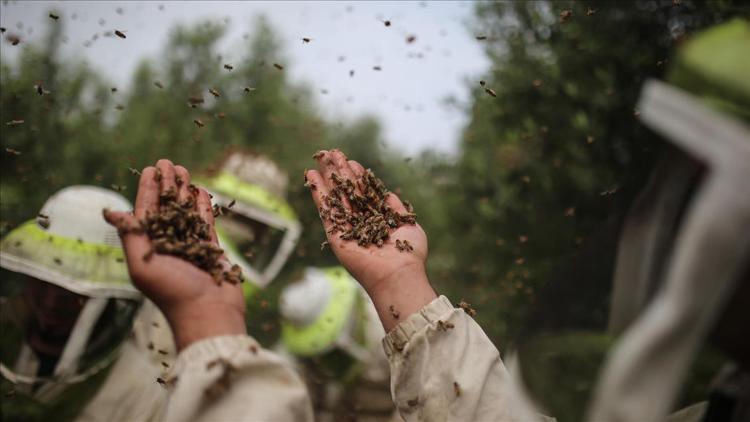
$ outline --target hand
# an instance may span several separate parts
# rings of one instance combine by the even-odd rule
[[[239,285],[225,282],[218,285],[211,275],[189,262],[175,256],[155,253],[149,258],[144,258],[152,249],[151,240],[140,228],[140,221],[144,221],[148,213],[158,213],[160,193],[174,189],[181,203],[192,197],[189,172],[183,167],[174,165],[168,160],[157,161],[156,167],[147,167],[141,172],[134,213],[105,211],[104,216],[107,222],[118,228],[126,256],[129,272],[135,286],[157,305],[169,321],[179,351],[198,340],[219,335],[246,334],[244,297]],[[205,190],[198,188],[195,209],[210,228],[211,242],[218,245],[210,197]],[[230,263],[224,258],[227,268]],[[182,182],[178,185],[178,176]],[[158,172],[162,178],[157,179]]]
[[[418,224],[405,224],[390,232],[388,240],[380,247],[373,245],[362,247],[357,244],[356,240],[342,240],[339,233],[329,233],[333,223],[324,219],[323,224],[330,247],[344,267],[356,278],[372,298],[386,331],[436,298],[436,294],[430,285],[426,275],[425,266],[428,250],[427,235]],[[321,151],[317,157],[319,171],[311,170],[306,172],[306,178],[313,185],[312,192],[313,199],[319,210],[328,208],[324,200],[334,186],[332,174],[354,181],[365,174],[365,169],[358,162],[349,160],[340,150]],[[397,213],[404,214],[408,212],[397,195],[389,192],[386,202]],[[400,251],[396,248],[396,240],[408,241],[414,249],[410,252]],[[343,199],[344,205],[350,208],[347,200]],[[356,183],[358,193],[362,194]]]

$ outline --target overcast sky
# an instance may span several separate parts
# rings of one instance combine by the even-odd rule
[[[0,43],[2,60],[14,61],[23,43],[41,40],[49,20],[48,11],[54,9],[66,23],[65,54],[82,58],[105,74],[118,86],[127,87],[137,64],[145,57],[155,58],[165,45],[170,29],[178,23],[194,23],[209,19],[228,22],[228,31],[218,50],[229,64],[241,54],[231,46],[240,44],[245,34],[252,32],[251,23],[258,14],[266,15],[284,43],[287,62],[284,67],[293,81],[306,83],[314,88],[320,108],[326,117],[347,119],[366,113],[376,115],[383,125],[385,141],[410,155],[428,147],[451,153],[456,151],[458,135],[469,117],[455,108],[444,104],[449,95],[465,104],[481,73],[488,68],[489,62],[470,27],[474,5],[468,2],[220,2],[135,1],[129,2],[81,1],[3,1],[0,5],[0,26],[22,35],[22,43],[14,47],[6,42]],[[127,39],[100,37],[91,43],[92,36],[115,29],[126,31]],[[409,35],[417,37],[413,43],[406,43]],[[302,37],[313,39],[310,43],[302,43]],[[349,77],[349,70],[355,70],[355,77]],[[381,71],[374,71],[372,66],[381,66]],[[384,20],[389,20],[392,24],[386,28]]]

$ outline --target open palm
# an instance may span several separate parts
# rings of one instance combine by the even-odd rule
[[[218,246],[210,197],[205,190],[199,188],[195,194],[190,190],[190,175],[184,167],[174,165],[168,160],[158,160],[156,167],[147,167],[142,172],[133,214],[113,211],[104,213],[105,219],[117,227],[120,232],[130,274],[135,286],[140,290],[160,308],[172,325],[178,345],[188,343],[209,335],[234,334],[238,331],[245,332],[244,321],[244,299],[240,286],[232,283],[217,283],[210,274],[191,263],[175,256],[152,253],[152,242],[139,226],[149,213],[158,213],[160,194],[172,190],[177,192],[177,199],[182,203],[193,196],[196,211],[208,225],[212,244]],[[230,263],[224,257],[222,263],[229,269]],[[216,318],[217,313],[226,317]]]
[[[388,240],[380,247],[373,245],[365,247],[359,246],[355,240],[341,240],[339,233],[330,233],[333,222],[323,219],[329,244],[339,260],[367,291],[372,293],[382,282],[393,278],[406,271],[413,271],[416,266],[419,271],[424,271],[424,265],[428,252],[428,246],[426,234],[418,224],[405,224],[390,232]],[[325,196],[329,195],[334,186],[333,175],[354,181],[362,177],[365,173],[364,167],[355,161],[350,160],[339,150],[323,151],[316,155],[318,162],[318,170],[307,171],[306,176],[312,188],[312,196],[319,210],[326,209]],[[398,214],[408,214],[407,208],[395,194],[389,192],[386,202]],[[413,251],[401,251],[395,246],[397,241],[407,241],[413,247]]]

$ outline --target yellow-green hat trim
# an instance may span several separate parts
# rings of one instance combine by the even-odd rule
[[[260,186],[248,183],[227,172],[221,172],[217,175],[210,178],[205,178],[197,177],[194,182],[218,193],[242,202],[251,204],[284,218],[288,220],[297,221],[296,214],[290,205],[283,199],[271,193]]]
[[[42,280],[57,284],[65,282],[81,283],[82,294],[88,294],[87,287],[83,285],[122,289],[137,293],[130,280],[122,248],[104,244],[98,244],[70,238],[47,232],[40,227],[35,220],[30,220],[13,230],[5,236],[0,244],[0,250],[3,256],[2,266],[11,270],[21,272]]]

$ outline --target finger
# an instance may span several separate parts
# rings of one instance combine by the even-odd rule
[[[160,193],[163,194],[172,191],[176,197],[178,191],[177,188],[177,184],[175,178],[175,171],[173,163],[169,160],[165,159],[161,159],[156,162],[156,167],[159,171],[161,175],[160,186]]]
[[[366,172],[365,168],[359,163],[358,162],[353,160],[349,160],[348,163],[350,168],[354,174],[357,178],[360,178],[364,176]]]
[[[327,183],[326,183],[331,191],[337,186],[336,180],[340,179],[343,180],[347,179],[353,182],[357,179],[349,166],[345,155],[338,150],[334,150],[329,152],[325,152],[319,163],[319,171]],[[351,205],[346,195],[341,194],[340,197],[345,208],[351,209]],[[355,185],[355,189],[359,190]]]
[[[189,187],[191,182],[190,175],[188,171],[185,167],[178,165],[174,166],[175,175],[175,179],[178,191],[178,202],[182,204],[188,201],[192,196],[191,191]]]
[[[400,199],[395,193],[389,192],[386,198],[386,202],[393,210],[399,214],[408,214],[408,211]]]
[[[198,193],[196,201],[196,209],[202,219],[205,221],[209,228],[209,233],[211,240],[211,242],[218,245],[218,240],[215,229],[215,219],[213,214],[213,210],[210,197],[207,191],[201,188],[198,188]]]
[[[309,170],[305,173],[305,177],[310,187],[313,200],[317,208],[326,233],[333,227],[333,222],[325,216],[328,211],[328,207],[325,202],[324,197],[331,193],[322,176],[318,171],[313,170]]]
[[[157,170],[153,167],[147,167],[143,169],[139,182],[138,190],[135,204],[134,213],[135,217],[140,220],[145,219],[146,215],[150,213],[155,213],[158,211],[159,201],[159,184],[157,180]]]

